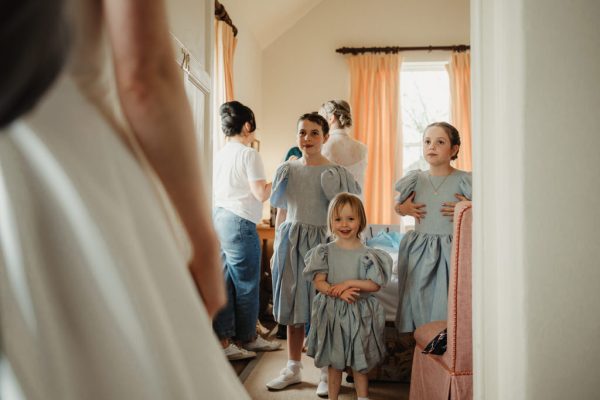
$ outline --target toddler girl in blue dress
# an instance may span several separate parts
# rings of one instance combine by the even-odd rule
[[[407,232],[400,244],[398,261],[399,301],[396,320],[396,326],[400,332],[412,332],[418,327],[431,321],[447,319],[447,307],[453,228],[453,213],[456,200],[472,199],[471,173],[452,168],[450,161],[456,159],[460,145],[460,137],[456,128],[445,122],[438,122],[429,125],[425,131],[423,141],[423,156],[430,166],[428,171],[415,170],[410,172],[396,183],[395,189],[400,192],[395,209],[397,214],[415,216],[415,230]]]
[[[280,390],[297,383],[301,382],[301,357],[304,338],[304,325],[310,321],[310,305],[315,292],[312,284],[303,278],[302,273],[305,266],[305,256],[310,249],[327,241],[327,211],[330,200],[339,192],[360,193],[360,188],[351,173],[343,167],[333,164],[321,154],[322,145],[328,138],[329,127],[327,121],[317,113],[309,113],[301,116],[298,122],[297,143],[302,152],[302,157],[296,160],[288,161],[278,167],[272,186],[271,205],[277,207],[276,230],[272,270],[273,296],[273,316],[279,324],[287,325],[288,363],[281,371],[279,376],[265,384],[269,390]]]
[[[347,367],[352,368],[358,400],[368,399],[368,371],[381,362],[386,353],[383,335],[385,323],[385,314],[382,306],[372,293],[377,291],[388,282],[391,273],[392,259],[386,251],[365,247],[360,240],[360,234],[367,224],[363,204],[357,196],[347,193],[341,193],[331,201],[328,214],[328,226],[334,240],[327,244],[321,244],[310,250],[306,256],[306,267],[303,272],[306,279],[312,281],[318,292],[313,301],[311,323],[307,344],[307,355],[314,358],[316,367],[328,366],[328,382],[329,398],[334,400],[338,398],[341,383],[342,371]]]

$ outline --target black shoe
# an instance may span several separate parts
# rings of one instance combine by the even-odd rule
[[[285,325],[278,324],[278,330],[277,328],[276,338],[286,340],[287,338],[287,326]]]

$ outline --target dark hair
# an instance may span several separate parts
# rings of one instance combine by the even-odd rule
[[[445,131],[449,138],[451,146],[458,145],[460,150],[461,142],[459,132],[454,126],[446,122],[435,122],[430,124],[426,127],[425,132],[432,127],[440,127]],[[458,154],[458,150],[455,155],[451,157],[452,161],[456,159]]]
[[[359,220],[359,225],[357,235],[357,237],[360,237],[360,233],[366,228],[367,222],[366,213],[362,202],[359,197],[353,194],[345,192],[343,192],[336,195],[331,201],[328,208],[328,229],[330,234],[333,235],[332,227],[333,225],[333,221],[339,214],[344,205],[348,204],[357,215]]]
[[[64,0],[20,0],[18,1],[2,1],[0,7],[0,52],[4,61],[0,64],[0,127],[7,125],[33,108],[38,101],[59,75],[67,56],[70,45],[70,33],[64,13]]]
[[[321,127],[324,135],[328,135],[329,131],[329,125],[327,121],[324,117],[320,115],[316,112],[310,112],[312,113],[308,113],[301,115],[297,122],[298,125],[301,121],[307,120],[317,124]]]
[[[250,132],[256,131],[256,124],[253,111],[248,107],[237,101],[231,101],[222,104],[219,111],[221,118],[221,125],[223,133],[227,136],[232,136],[239,135],[242,131],[243,126],[247,121],[251,126]]]

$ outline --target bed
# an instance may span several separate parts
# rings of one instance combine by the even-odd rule
[[[385,309],[386,321],[395,321],[398,302],[398,271],[397,267],[398,255],[398,246],[403,235],[400,231],[400,225],[381,225],[373,224],[367,226],[364,236],[365,241],[368,246],[386,251],[392,257],[393,263],[392,274],[389,283],[379,291],[375,295]]]

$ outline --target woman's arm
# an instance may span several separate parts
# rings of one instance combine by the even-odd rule
[[[249,184],[252,194],[258,201],[263,202],[267,200],[270,196],[271,192],[272,183],[268,183],[264,180],[249,181]]]
[[[191,110],[185,94],[181,74],[175,61],[169,33],[164,0],[104,0],[104,9],[113,55],[119,97],[125,115],[149,162],[162,182],[186,229],[192,244],[194,253],[190,269],[208,312],[211,317],[225,304],[226,298],[216,236],[213,229],[203,188]]]

